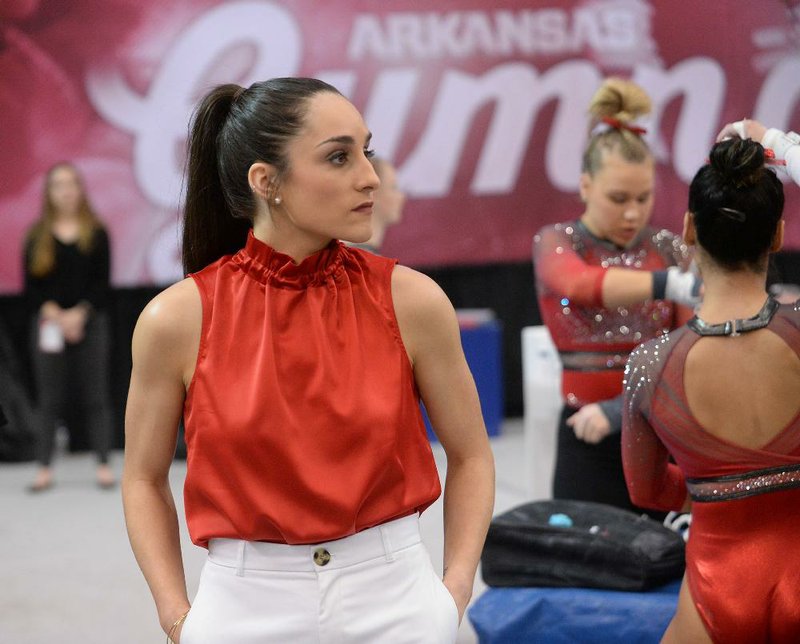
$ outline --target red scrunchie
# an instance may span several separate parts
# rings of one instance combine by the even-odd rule
[[[613,117],[604,116],[600,120],[615,129],[620,130],[627,130],[639,136],[641,136],[647,133],[646,129],[641,127],[629,124]]]
[[[777,160],[774,150],[769,148],[764,148],[765,164],[768,165],[773,165],[786,166],[786,160]]]

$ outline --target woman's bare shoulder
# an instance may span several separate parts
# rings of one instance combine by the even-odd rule
[[[136,326],[135,335],[144,336],[152,340],[169,343],[184,339],[190,339],[199,334],[202,324],[202,304],[199,291],[193,279],[187,278],[172,285],[159,293],[147,304],[140,315]]]
[[[402,265],[396,265],[392,274],[392,294],[395,308],[398,314],[434,315],[439,314],[446,314],[453,309],[447,296],[438,284],[430,277],[418,271]]]
[[[402,339],[413,363],[417,364],[419,356],[437,354],[447,347],[454,347],[453,342],[458,339],[458,325],[454,309],[448,297],[437,283],[428,276],[407,267],[397,265],[392,274],[392,293],[394,308]]]

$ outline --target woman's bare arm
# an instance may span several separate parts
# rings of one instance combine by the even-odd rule
[[[180,547],[177,514],[168,479],[168,473],[173,458],[187,384],[191,378],[198,350],[202,319],[200,296],[192,280],[184,280],[158,295],[143,311],[134,330],[132,348],[133,366],[127,403],[125,425],[126,440],[122,490],[127,529],[133,551],[153,595],[162,627],[166,631],[189,607]]]
[[[444,497],[444,582],[454,597],[462,617],[471,596],[475,574],[492,514],[494,499],[494,461],[483,420],[478,395],[461,346],[459,328],[453,307],[441,289],[430,278],[399,265],[394,271],[392,287],[395,309],[403,340],[413,365],[415,378],[433,426],[447,456],[447,470]]]

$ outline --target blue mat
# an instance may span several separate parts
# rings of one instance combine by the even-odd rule
[[[579,588],[491,588],[481,595],[469,610],[468,615],[481,644],[535,643],[540,644],[609,644],[658,644],[676,609],[680,579],[666,585],[643,593]]]

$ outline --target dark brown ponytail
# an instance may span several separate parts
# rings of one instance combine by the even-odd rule
[[[186,273],[197,271],[227,254],[234,253],[243,247],[256,209],[256,201],[248,183],[248,174],[251,164],[261,161],[273,165],[281,176],[289,170],[285,146],[302,128],[308,99],[320,92],[339,93],[335,88],[320,80],[308,78],[278,78],[254,84],[245,89],[233,84],[219,85],[203,98],[195,111],[189,132],[186,194],[183,219],[183,265]]]
[[[246,219],[234,217],[227,205],[217,165],[217,138],[228,116],[233,97],[239,86],[233,85],[223,85],[216,88],[205,97],[197,108],[189,136],[186,197],[184,208],[182,256],[185,273],[196,271],[226,254],[235,252],[244,245],[250,222]]]

